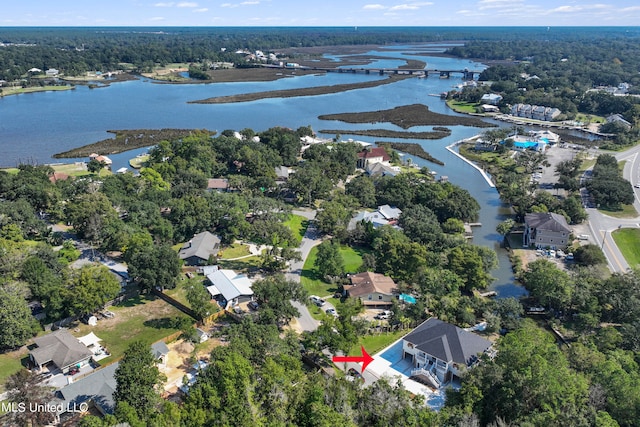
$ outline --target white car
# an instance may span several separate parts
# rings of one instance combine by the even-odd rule
[[[325,305],[326,302],[321,298],[317,296],[313,295],[311,297],[310,295],[310,300],[315,304],[320,307],[324,305]]]
[[[329,315],[333,315],[331,316],[337,317],[339,316],[335,308],[330,308],[326,310],[326,313]]]

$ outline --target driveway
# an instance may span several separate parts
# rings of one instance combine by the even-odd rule
[[[298,249],[301,255],[302,261],[292,262],[286,275],[287,279],[292,280],[299,283],[301,279],[301,273],[305,262],[312,248],[317,245],[322,241],[313,221],[308,227]],[[294,307],[296,307],[301,314],[296,320],[299,331],[313,331],[317,329],[318,323],[311,315],[306,305],[300,303],[295,301],[291,301]],[[301,215],[310,220],[315,218],[315,211],[293,211],[294,214]]]

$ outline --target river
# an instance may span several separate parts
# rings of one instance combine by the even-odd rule
[[[111,137],[107,130],[131,129],[196,128],[222,131],[226,129],[240,130],[248,127],[258,132],[274,126],[297,127],[309,125],[317,132],[322,129],[360,129],[379,128],[402,130],[391,124],[352,124],[318,120],[319,115],[347,112],[370,111],[417,103],[425,104],[434,112],[454,115],[438,97],[430,96],[451,89],[453,85],[461,83],[461,76],[452,74],[451,79],[440,79],[436,77],[407,79],[391,84],[333,94],[307,97],[271,99],[231,104],[186,104],[190,101],[234,94],[368,81],[384,76],[344,73],[329,73],[315,76],[310,75],[267,82],[214,83],[210,84],[156,84],[143,79],[112,84],[108,87],[92,89],[82,85],[71,91],[34,93],[0,98],[0,166],[7,167],[23,162],[54,163],[53,154]],[[474,228],[473,243],[494,248],[498,254],[500,266],[491,273],[496,279],[491,287],[502,297],[523,295],[524,289],[515,283],[506,251],[498,247],[501,237],[495,230],[498,223],[506,218],[510,210],[500,200],[496,190],[488,186],[477,171],[444,148],[451,143],[480,133],[482,129],[455,125],[450,136],[441,140],[405,140],[419,143],[436,158],[446,162],[444,167],[419,159],[413,159],[415,163],[426,166],[440,175],[447,175],[450,182],[466,188],[480,204],[480,227]],[[391,58],[376,60],[370,67],[394,67],[402,64],[396,58],[425,60],[431,69],[485,69],[482,64],[452,58],[417,56],[411,46],[399,46],[395,51],[384,50],[367,53]],[[147,149],[141,149],[112,156],[114,170],[127,165],[127,160]],[[410,131],[431,131],[432,126],[410,128]],[[356,137],[362,141],[372,142],[385,139],[379,138]],[[325,137],[335,136],[318,134]]]

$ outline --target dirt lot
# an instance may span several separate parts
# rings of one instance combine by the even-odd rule
[[[169,393],[175,393],[182,384],[183,378],[187,373],[193,371],[193,366],[196,360],[201,360],[208,361],[211,352],[213,348],[222,344],[218,339],[212,338],[197,347],[190,342],[181,339],[167,345],[170,351],[168,355],[166,364],[159,369],[167,378],[165,385],[165,391]]]

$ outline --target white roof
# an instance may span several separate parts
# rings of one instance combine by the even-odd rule
[[[98,337],[92,332],[88,334],[77,339],[83,344],[88,347],[92,345],[98,345],[100,341],[103,341]]]
[[[232,270],[219,270],[207,275],[207,277],[212,284],[213,285],[206,288],[212,295],[222,294],[226,301],[230,301],[240,296],[250,296],[254,294],[251,288],[252,284],[251,280],[246,275],[237,273]]]

